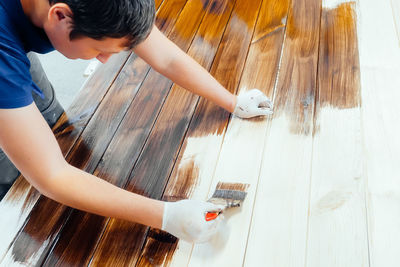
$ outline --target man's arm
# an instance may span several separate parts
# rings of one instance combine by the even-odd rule
[[[65,161],[57,142],[53,134],[34,103],[26,107],[15,109],[0,109],[0,146],[24,176],[39,192],[52,199],[68,206],[107,217],[118,218],[162,229],[180,238],[190,242],[203,242],[208,240],[219,230],[218,226],[223,217],[210,222],[206,221],[204,216],[207,211],[214,210],[221,208],[213,204],[202,201],[186,200],[170,203],[151,199],[122,189],[70,165]]]
[[[163,212],[163,202],[147,198],[121,189],[109,183],[70,165],[65,161],[57,142],[53,134],[35,105],[32,104],[26,107],[15,109],[0,109],[0,146],[28,181],[43,194],[56,201],[72,207],[104,216],[124,219],[137,222],[154,227],[161,228]]]
[[[154,69],[170,79],[177,84],[196,94],[206,98],[230,112],[242,118],[248,118],[252,117],[272,114],[273,104],[259,89],[254,89],[241,93],[238,97],[227,90],[200,65],[193,59],[185,53],[171,41],[166,37],[154,26],[149,36],[133,50],[134,52],[152,66]]]
[[[166,37],[154,26],[153,29],[148,37],[134,49],[134,52],[143,59],[156,70],[173,81],[177,84],[196,94],[204,97],[215,103],[230,112],[234,111],[236,103],[236,96],[232,94],[228,91],[217,81],[199,64],[185,53]]]

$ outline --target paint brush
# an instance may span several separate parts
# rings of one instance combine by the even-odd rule
[[[212,197],[207,201],[217,205],[221,205],[224,207],[222,210],[214,211],[210,211],[206,213],[205,217],[206,221],[210,221],[215,219],[225,210],[229,208],[240,207],[245,198],[247,194],[247,190],[250,184],[236,183],[229,183],[219,182],[217,185]]]

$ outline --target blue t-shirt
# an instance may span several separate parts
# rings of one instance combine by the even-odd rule
[[[0,0],[0,108],[16,108],[26,106],[33,102],[32,91],[38,94],[43,98],[43,94],[36,84],[33,82],[29,71],[30,67],[30,62],[25,53],[32,51],[40,53],[46,53],[54,50],[43,29],[34,26],[24,13],[21,5],[20,0]]]

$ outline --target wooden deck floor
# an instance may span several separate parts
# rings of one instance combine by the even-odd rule
[[[54,128],[54,132],[65,156],[71,164],[128,190],[154,198],[172,201],[187,198],[207,200],[218,181],[250,183],[249,193],[240,211],[227,212],[224,232],[210,243],[194,246],[155,229],[119,220],[100,217],[60,205],[42,196],[21,177],[0,204],[0,266],[146,266],[352,266],[400,267],[400,140],[400,20],[400,5],[398,0],[358,0],[156,0],[158,28],[205,67],[229,90],[236,93],[256,87],[264,91],[274,102],[274,115],[266,119],[243,120],[236,118],[209,102],[185,91],[157,73],[133,54],[121,53],[99,68],[84,87],[80,95]]]

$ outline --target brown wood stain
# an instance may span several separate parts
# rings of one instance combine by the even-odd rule
[[[340,4],[337,8],[330,10],[326,9],[322,9],[320,46],[319,67],[319,87],[320,87],[318,99],[320,107],[328,105],[339,109],[356,107],[360,105],[360,72],[357,35],[356,21],[355,2]]]
[[[165,232],[155,228],[151,228],[148,233],[146,242],[140,258],[136,266],[169,266],[178,243],[177,238]]]
[[[357,32],[356,21],[355,2],[348,2],[340,5],[334,9],[322,9],[320,42],[319,69],[319,80],[318,78],[319,86],[314,123],[313,135],[318,133],[320,128],[318,117],[322,107],[329,107],[341,109],[355,108],[361,106],[360,79],[360,71]]]
[[[169,182],[166,190],[164,194],[163,200],[168,201],[176,201],[190,198],[191,194],[195,187],[199,173],[199,170],[195,163],[195,160],[192,158],[183,160],[181,162],[179,168],[175,168],[179,170],[178,171],[177,177],[179,177],[179,180],[174,179]],[[170,191],[173,190],[173,192]]]
[[[321,0],[305,0],[303,1],[292,1],[287,22],[286,35],[284,43],[284,47],[274,103],[274,118],[285,115],[289,121],[289,131],[295,134],[302,134],[307,135],[312,133],[312,127],[314,107],[314,101],[317,85],[318,49],[320,24]]]
[[[290,0],[266,0],[268,1],[263,1],[257,23],[253,38],[247,58],[246,64],[244,69],[239,88],[243,88],[244,87],[248,89],[255,88],[259,89],[272,99],[278,71],[279,63],[281,58],[282,48]],[[254,121],[264,121],[266,118],[255,118]]]
[[[97,109],[105,95],[128,59],[130,53],[126,52],[123,52],[111,57],[107,64],[100,65],[96,71],[88,80],[76,99],[61,117],[53,128],[53,130],[64,156],[68,154],[76,141]]]

